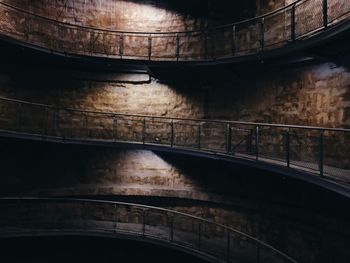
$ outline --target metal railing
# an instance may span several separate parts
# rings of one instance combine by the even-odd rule
[[[313,35],[329,27],[345,21],[350,17],[350,0],[298,0],[293,3],[277,10],[258,17],[231,24],[196,31],[176,32],[127,32],[77,25],[59,21],[28,12],[24,10],[0,1],[0,34],[30,44],[53,51],[62,53],[124,59],[130,59],[159,61],[208,61],[243,56],[282,47],[296,40]]]
[[[35,198],[0,198],[0,207],[1,211],[0,222],[0,233],[19,233],[29,231],[36,233],[42,231],[69,231],[103,232],[111,234],[118,234],[138,236],[145,239],[163,241],[169,244],[213,257],[223,262],[262,262],[297,262],[269,245],[253,237],[239,231],[217,223],[187,214],[167,209],[130,203],[83,199]]]
[[[176,118],[144,115],[130,114],[63,108],[47,105],[0,97],[0,133],[10,133],[16,136],[25,136],[31,138],[38,138],[50,141],[65,141],[74,140],[78,142],[113,144],[118,142],[167,147],[174,149],[180,149],[238,158],[296,169],[330,179],[345,183],[350,183],[350,129],[316,127],[232,121],[216,120],[202,120],[186,118]]]

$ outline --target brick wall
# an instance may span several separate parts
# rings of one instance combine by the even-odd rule
[[[157,79],[130,75],[119,80],[118,74],[107,74],[71,73],[63,71],[54,71],[46,70],[44,76],[36,70],[1,71],[0,80],[0,96],[50,104],[63,107],[136,114],[144,114],[171,117],[182,117],[237,120],[300,125],[309,125],[331,127],[349,127],[350,123],[349,96],[350,74],[347,68],[326,63],[319,65],[295,68],[268,70],[262,73],[252,72],[239,73],[225,72],[200,73],[189,76],[174,76],[178,80]],[[129,83],[127,78],[134,79],[134,83]]]
[[[345,262],[349,252],[346,247],[350,231],[347,216],[343,214],[343,209],[347,202],[338,196],[307,184],[251,169],[237,166],[218,161],[170,154],[154,153],[147,151],[63,145],[0,139],[2,166],[0,192],[2,196],[93,196],[93,198],[121,198],[125,201],[152,204],[202,217],[229,226],[256,237],[282,250],[301,261],[314,262],[325,262],[336,255],[338,262]],[[30,212],[44,213],[49,206],[45,206],[41,209],[35,211],[35,206],[27,206],[22,213],[30,218]],[[130,222],[140,222],[140,214],[135,212],[127,216],[125,210],[125,217]],[[74,215],[82,215],[82,210],[71,205],[68,211]],[[94,219],[104,218],[103,210],[99,210],[90,218]],[[193,227],[190,221],[182,220],[180,228]],[[66,212],[59,206],[59,218],[63,219]],[[35,217],[44,220],[47,213],[44,215]],[[6,212],[6,218],[10,218],[11,212]]]

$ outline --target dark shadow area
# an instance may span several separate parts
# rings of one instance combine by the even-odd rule
[[[22,262],[31,263],[44,263],[48,262],[55,263],[72,263],[83,262],[90,263],[97,262],[101,263],[124,262],[195,262],[193,263],[207,262],[196,257],[171,249],[142,242],[109,238],[80,236],[68,236],[52,237],[33,237],[11,238],[4,238],[0,239],[1,247],[0,261],[3,263],[18,263]]]
[[[338,250],[344,248],[349,237],[349,215],[350,203],[348,199],[332,192],[304,182],[288,178],[280,174],[275,174],[245,166],[236,165],[222,161],[172,153],[156,153],[156,155],[182,174],[195,188],[194,192],[200,190],[209,196],[222,196],[218,202],[173,197],[150,195],[146,196],[129,194],[121,195],[110,195],[98,191],[98,185],[103,184],[105,176],[104,171],[109,173],[115,169],[109,161],[116,154],[129,150],[98,147],[56,144],[45,142],[34,142],[11,139],[1,139],[1,148],[0,157],[2,169],[0,178],[2,182],[0,192],[2,196],[21,196],[24,192],[40,190],[36,193],[43,196],[53,194],[56,190],[67,188],[76,189],[68,196],[131,202],[177,209],[189,209],[197,212],[199,216],[213,220],[219,215],[215,213],[221,209],[244,215],[243,231],[265,241],[279,249],[291,255],[303,255],[325,260],[313,261],[308,262],[326,262],[333,257],[338,256],[337,262],[345,262],[346,252]],[[294,232],[298,233],[303,241],[307,240],[314,251],[292,251],[293,246],[301,246]],[[91,194],[84,195],[78,188],[85,185]],[[141,174],[130,174],[130,178],[140,179]],[[130,159],[127,164],[122,162],[120,167],[130,165],[134,160]],[[118,180],[110,184],[111,189],[119,184]],[[237,218],[233,217],[228,222],[236,222]],[[329,239],[334,240],[333,244],[327,244]],[[95,173],[90,172],[91,167],[95,168]],[[142,190],[142,183],[138,187]],[[212,211],[208,215],[206,211]],[[157,173],[155,169],[152,173]]]
[[[191,16],[195,18],[201,18],[217,20],[219,24],[236,22],[242,20],[255,17],[257,12],[256,7],[256,1],[254,0],[235,1],[229,0],[178,0],[174,1],[158,0],[124,0],[122,1],[132,2],[149,5],[157,7],[168,10],[172,10],[179,13]]]
[[[222,205],[233,203],[238,200],[243,200],[254,203],[255,202],[296,208],[321,214],[335,216],[346,220],[350,220],[349,214],[343,212],[350,209],[350,203],[347,198],[315,185],[287,177],[281,174],[277,174],[251,167],[230,163],[220,160],[210,159],[173,153],[157,152],[157,156],[178,170],[181,174],[189,179],[188,183],[200,190],[226,198]],[[42,191],[43,195],[60,188],[75,187],[87,184],[109,182],[102,172],[113,173],[118,179],[119,173],[113,165],[119,164],[111,162],[117,158],[132,163],[133,159],[123,159],[120,155],[129,150],[87,146],[69,145],[41,142],[35,142],[13,139],[0,139],[1,148],[0,157],[2,168],[2,180],[1,195],[20,196],[25,192],[33,190]],[[119,182],[117,178],[114,184],[118,186]],[[96,171],[101,175],[99,179]],[[135,171],[141,173],[140,169]]]

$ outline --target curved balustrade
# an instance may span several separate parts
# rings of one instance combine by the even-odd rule
[[[1,211],[0,222],[0,234],[19,233],[24,233],[29,231],[33,233],[52,231],[64,231],[101,232],[117,235],[117,234],[136,236],[146,241],[156,240],[200,254],[209,256],[218,260],[214,262],[270,262],[296,262],[296,261],[265,243],[239,231],[210,221],[186,214],[166,209],[129,203],[93,200],[73,199],[37,198],[0,198],[0,207]]]
[[[113,145],[117,143],[140,144],[144,147],[151,146],[166,147],[170,149],[212,154],[247,160],[253,162],[263,163],[295,169],[344,183],[350,183],[350,129],[341,129],[314,127],[258,123],[215,120],[203,120],[114,113],[63,108],[0,97],[0,135],[57,141]]]
[[[346,0],[299,0],[287,6],[262,16],[232,24],[207,29],[200,31],[176,32],[126,32],[88,27],[61,22],[31,13],[5,3],[0,2],[0,34],[6,37],[59,53],[123,59],[162,61],[207,61],[238,57],[258,53],[264,51],[282,47],[296,40],[311,36],[327,28],[350,19],[350,2]]]

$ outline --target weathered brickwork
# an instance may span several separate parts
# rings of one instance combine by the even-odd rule
[[[212,160],[204,160],[200,158],[191,158],[169,154],[158,154],[147,151],[97,148],[14,141],[2,139],[0,143],[2,150],[0,156],[3,161],[0,189],[1,196],[95,196],[93,198],[117,196],[140,199],[149,204],[156,200],[156,206],[161,206],[194,215],[235,228],[258,238],[286,252],[297,259],[304,259],[308,262],[323,262],[320,258],[336,255],[340,262],[344,262],[349,250],[345,249],[350,231],[349,225],[345,219],[341,220],[328,211],[318,212],[318,206],[327,204],[328,196],[324,191],[319,192],[309,186],[259,172],[245,169]],[[126,209],[124,216],[128,222],[140,222],[140,213],[128,213]],[[82,210],[73,206],[67,211],[72,215],[83,215]],[[106,218],[102,209],[94,212],[92,219]],[[179,228],[184,229],[193,227],[190,221],[182,220]],[[59,206],[54,208],[60,211],[59,218],[65,218],[65,211]],[[49,207],[37,211],[28,205],[28,211],[42,213]],[[304,209],[311,205],[314,209]],[[298,199],[295,190],[298,189]],[[30,217],[30,213],[23,213]],[[328,239],[333,240],[330,245]],[[106,217],[113,218],[112,214]],[[12,214],[6,214],[8,218]]]
[[[54,145],[41,147],[34,144],[29,147],[13,146],[11,140],[1,140],[0,145],[3,150],[0,155],[3,165],[0,188],[1,195],[28,196],[136,196],[183,199],[206,202],[207,206],[191,205],[187,206],[175,205],[170,208],[200,216],[230,226],[259,238],[306,262],[328,262],[336,255],[341,263],[349,255],[346,246],[349,235],[349,223],[335,220],[332,214],[327,215],[296,208],[285,208],[282,201],[291,202],[291,207],[312,199],[310,193],[299,185],[291,190],[290,185],[271,176],[255,171],[248,175],[237,167],[229,167],[223,163],[173,157],[141,150],[128,150],[69,148]],[[0,72],[0,96],[10,98],[48,104],[63,108],[172,117],[219,119],[346,128],[350,128],[350,73],[347,68],[326,63],[302,68],[277,69],[261,73],[216,73],[186,78],[178,77],[174,80],[150,78],[145,74],[109,74],[24,69],[20,67],[13,71],[7,69]],[[131,29],[164,31],[169,29],[190,30],[205,27],[209,21],[200,21],[150,6],[146,8],[150,13],[156,12],[165,24],[150,18],[138,3],[118,1],[73,1],[67,1],[70,5],[64,7],[65,1],[12,1],[7,2],[24,4],[30,11],[45,15],[48,10],[53,10],[52,17],[66,22],[126,30]],[[21,108],[20,103],[13,103],[0,99],[0,129],[20,128],[22,132],[30,131],[39,133],[55,128],[47,125],[46,119],[55,123],[55,116],[36,107]],[[77,116],[70,111],[59,112],[61,130],[74,137],[82,137],[89,133],[90,137],[108,138],[115,136],[110,130],[114,123],[110,115]],[[350,159],[339,159],[335,153],[341,152],[343,157],[350,156],[349,138],[345,137],[340,140],[325,142],[327,164],[343,168],[350,168]],[[225,149],[225,140],[220,125],[204,124],[201,133],[212,135],[201,142],[202,147]],[[273,42],[277,39],[283,39],[289,19],[287,14],[283,24],[277,19],[266,21],[266,40]],[[40,23],[35,27],[31,36],[24,35],[26,21],[13,16],[4,28],[24,38],[40,39]],[[182,125],[177,123],[175,141],[180,144],[196,145],[197,127]],[[190,58],[201,58],[205,46],[198,45],[204,36],[197,36],[196,40],[180,41],[180,52],[187,53]],[[243,49],[255,42],[254,49],[259,50],[259,36],[257,27],[252,26],[250,31],[237,31],[238,41]],[[128,124],[127,120],[118,124],[118,138],[141,140],[142,127]],[[169,123],[158,123],[148,128],[147,133],[153,134],[155,141],[169,141]],[[135,50],[141,42],[147,46],[145,39],[127,38],[124,54],[148,57],[146,49]],[[262,129],[261,139],[267,138],[266,149],[276,152],[281,151],[282,135],[275,137]],[[170,56],[174,55],[174,39],[169,43],[162,39],[153,41],[153,47]],[[309,149],[291,148],[291,155],[298,159],[306,159]],[[229,31],[210,39],[220,44],[220,37],[230,37]],[[269,1],[268,9],[278,8],[281,1]],[[232,47],[227,45],[215,51],[225,55]],[[272,26],[277,26],[281,35],[272,34]],[[97,40],[96,44],[104,52],[103,41]],[[318,148],[316,141],[308,143],[313,150]],[[71,46],[72,39],[67,38],[63,45]],[[83,40],[77,48],[88,48]],[[98,10],[102,16],[98,19],[93,16]],[[210,44],[206,47],[214,53],[213,48]],[[130,14],[130,9],[136,9],[135,13]],[[86,130],[83,126],[88,124],[90,128]],[[118,14],[118,21],[112,18]]]
[[[166,9],[158,7],[154,4],[134,1],[94,0],[80,0],[58,1],[43,0],[35,1],[27,0],[23,1],[13,0],[6,0],[5,2],[19,7],[33,13],[64,22],[81,25],[110,29],[126,31],[154,32],[161,31],[180,31],[193,30],[205,27],[209,22],[205,19],[197,19],[185,14],[178,13],[176,10]]]
[[[94,76],[87,80],[60,72],[46,72],[47,79],[42,81],[41,75],[30,72],[1,73],[0,82],[0,96],[70,108],[115,112],[119,113],[142,114],[172,117],[223,119],[299,125],[307,125],[331,127],[349,127],[350,123],[350,72],[346,68],[327,63],[298,69],[289,69],[273,70],[262,73],[243,74],[238,76],[217,75],[200,77],[193,76],[192,80],[180,81],[182,80],[170,81],[153,79],[148,83],[143,81],[139,84],[114,82],[113,75],[96,74],[97,81],[93,81]],[[218,81],[214,83],[208,79],[213,76]],[[135,76],[136,83],[141,78]]]
[[[296,69],[284,69],[261,73],[243,74],[235,76],[216,73],[209,77],[193,76],[191,80],[158,80],[136,75],[126,76],[95,74],[84,80],[85,73],[67,74],[63,72],[45,72],[46,81],[31,71],[24,73],[19,70],[14,73],[3,73],[1,79],[0,96],[54,105],[62,110],[48,109],[42,106],[18,105],[18,103],[1,100],[0,108],[1,116],[0,125],[2,129],[71,138],[116,140],[153,143],[170,145],[173,132],[173,145],[207,149],[222,152],[227,152],[226,132],[227,128],[224,123],[217,123],[185,121],[177,121],[171,124],[171,120],[148,118],[144,130],[142,117],[116,117],[108,113],[141,114],[169,117],[234,120],[257,122],[338,128],[349,128],[349,71],[344,67],[335,67],[332,63]],[[349,138],[348,134],[327,132],[323,138],[324,158],[324,165],[328,166],[326,173],[333,175],[347,173],[346,171],[333,171],[331,167],[339,169],[350,169]],[[320,133],[293,129],[290,136],[290,158],[295,162],[309,162],[308,167],[318,170]],[[286,159],[286,129],[260,128],[259,153],[269,157]],[[252,126],[246,125],[232,129],[232,145],[237,153],[252,153],[248,135],[253,133]],[[76,110],[86,110],[104,112],[109,114],[85,113]],[[341,181],[348,182],[348,178],[336,176]],[[219,80],[214,83],[210,81],[211,77]],[[64,110],[68,108],[76,111]],[[197,138],[200,132],[201,139]]]
[[[274,71],[268,71],[261,74],[250,73],[237,77],[230,89],[217,87],[211,89],[208,95],[210,98],[209,112],[207,114],[212,118],[226,118],[261,122],[336,127],[349,127],[350,123],[348,113],[349,109],[350,73],[348,69],[343,67],[338,67],[333,64],[325,64],[297,69],[289,69]],[[230,95],[226,95],[228,90]]]
[[[26,9],[32,13],[42,15],[42,17],[33,16],[6,6],[0,6],[1,17],[0,22],[1,33],[16,40],[63,53],[69,53],[118,59],[157,60],[164,60],[177,61],[219,59],[235,56],[242,56],[284,46],[292,41],[292,37],[304,37],[315,31],[323,29],[323,22],[322,1],[316,0],[302,2],[295,7],[295,27],[291,27],[292,8],[270,15],[263,20],[259,19],[233,27],[229,25],[215,30],[206,30],[210,26],[227,24],[227,18],[222,21],[213,21],[209,18],[195,18],[188,14],[173,9],[138,3],[131,1],[85,1],[79,0],[73,1],[39,1],[34,3],[30,1],[20,2],[13,0],[7,2]],[[334,24],[349,17],[350,6],[346,1],[334,0],[329,3],[329,22]],[[270,10],[281,6],[280,0],[276,5],[273,1],[265,6],[259,7],[258,10]],[[156,34],[156,32],[176,32],[191,31],[188,33]],[[80,26],[94,26],[95,29],[88,28]],[[140,35],[134,32],[145,32]],[[47,18],[55,19],[50,22]],[[118,31],[107,31],[113,29]]]

